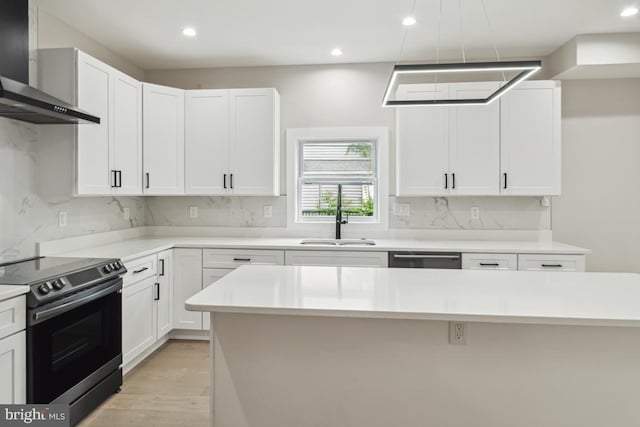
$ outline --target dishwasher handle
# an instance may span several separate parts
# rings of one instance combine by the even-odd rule
[[[425,254],[421,255],[417,254],[393,254],[392,256],[397,259],[445,259],[456,260],[460,259],[460,255],[436,254]]]

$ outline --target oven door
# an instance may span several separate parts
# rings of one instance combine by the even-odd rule
[[[47,305],[29,310],[29,325],[27,331],[27,381],[27,403],[50,403],[57,399],[56,403],[70,403],[119,367],[121,363],[122,333],[122,278],[117,278]]]

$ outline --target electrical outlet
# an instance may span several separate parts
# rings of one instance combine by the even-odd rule
[[[472,220],[479,220],[480,218],[480,208],[477,206],[472,206],[470,212],[470,216]]]
[[[126,207],[124,208],[123,209],[123,214],[124,220],[130,220],[130,209]]]
[[[410,204],[395,204],[394,207],[394,214],[397,216],[406,217],[410,216]]]
[[[67,212],[65,211],[62,211],[58,212],[58,225],[61,229],[62,228],[67,226]]]
[[[190,206],[189,209],[189,217],[192,218],[198,218],[198,207],[196,206]]]
[[[272,205],[264,205],[263,208],[263,216],[266,218],[272,218],[273,214],[273,209]]]
[[[467,341],[467,332],[466,323],[462,322],[449,322],[449,343],[455,345],[466,345]]]

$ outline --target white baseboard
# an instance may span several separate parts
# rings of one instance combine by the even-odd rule
[[[203,331],[195,330],[187,330],[173,329],[169,334],[169,339],[184,340],[189,340],[208,341],[210,335],[208,330],[201,330]]]

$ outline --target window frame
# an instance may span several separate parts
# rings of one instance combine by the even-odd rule
[[[326,218],[311,217],[301,218],[299,206],[301,202],[300,197],[302,149],[301,142],[333,142],[356,141],[369,141],[375,143],[374,176],[376,212],[372,219],[353,216],[349,218],[349,224],[342,229],[345,234],[388,230],[388,208],[389,156],[388,139],[389,129],[385,127],[339,127],[337,128],[299,128],[287,130],[287,196],[287,228],[310,232],[333,231],[334,220],[330,215]]]

